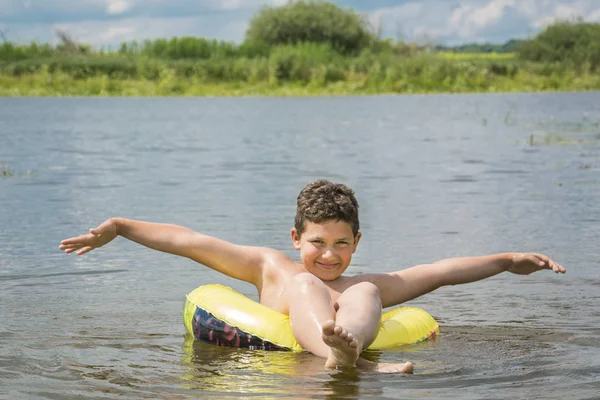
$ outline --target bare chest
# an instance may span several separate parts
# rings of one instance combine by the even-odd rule
[[[295,267],[288,269],[281,269],[271,276],[263,280],[263,284],[259,291],[260,303],[270,308],[287,315],[289,314],[289,306],[290,302],[289,291],[290,285],[294,284],[294,276],[305,271],[302,267]],[[345,290],[352,285],[351,278],[340,277],[337,280],[329,282],[323,282],[329,293],[331,299],[331,303],[334,304]]]

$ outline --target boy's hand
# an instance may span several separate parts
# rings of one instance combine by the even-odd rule
[[[516,274],[527,275],[537,271],[546,269],[554,271],[556,273],[565,273],[566,269],[546,256],[538,253],[515,253],[512,257],[512,264],[509,266],[508,271]]]
[[[103,246],[113,240],[118,235],[116,223],[112,219],[108,219],[96,228],[90,229],[88,234],[63,240],[58,248],[69,254],[76,251],[76,255],[82,255],[96,248]]]

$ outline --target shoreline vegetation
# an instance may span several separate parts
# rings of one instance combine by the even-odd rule
[[[61,41],[57,46],[35,43],[21,45],[5,42],[0,45],[0,96],[283,96],[495,92],[581,91],[600,90],[600,24],[577,21],[557,21],[530,40],[512,40],[503,45],[465,45],[458,47],[427,46],[379,38],[361,15],[323,1],[296,1],[280,7],[265,7],[252,18],[244,40],[241,44],[191,37],[149,40],[122,44],[118,50],[94,50],[89,46],[76,43],[66,33],[57,32]]]

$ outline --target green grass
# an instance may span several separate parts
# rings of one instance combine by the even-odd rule
[[[366,94],[565,91],[600,90],[600,74],[587,66],[576,67],[563,63],[544,63],[528,62],[517,59],[514,54],[485,54],[440,52],[436,53],[419,52],[406,56],[391,51],[375,52],[368,50],[354,56],[344,56],[323,45],[302,44],[273,47],[269,55],[250,58],[244,56],[173,60],[118,53],[78,55],[59,54],[0,62],[0,96],[272,96],[347,95]]]
[[[65,73],[45,73],[24,75],[19,77],[0,75],[0,96],[297,96],[420,93],[513,92],[562,91],[600,90],[600,75],[579,75],[575,73],[553,74],[547,76],[541,75],[525,70],[520,70],[513,76],[498,76],[476,69],[441,78],[437,70],[423,71],[419,74],[404,76],[393,70],[385,70],[371,74],[349,72],[343,79],[333,82],[325,82],[317,76],[308,82],[296,81],[261,80],[253,82],[240,81],[228,82],[207,81],[197,77],[177,77],[173,71],[168,71],[156,80],[128,78],[124,79],[112,79],[105,75],[76,79]]]
[[[463,53],[448,51],[439,51],[434,53],[435,57],[441,59],[448,60],[465,61],[476,60],[497,61],[514,60],[518,57],[516,53]]]

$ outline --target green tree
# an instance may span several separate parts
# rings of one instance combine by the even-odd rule
[[[594,70],[600,66],[600,24],[596,23],[587,23],[580,20],[576,21],[564,21],[555,23],[549,26],[534,38],[530,40],[524,41],[519,45],[519,54],[522,59],[540,62],[560,62],[578,66],[587,65]]]
[[[249,27],[246,33],[246,41],[262,43],[272,46],[305,42],[321,43],[328,44],[333,48],[343,53],[357,53],[372,43],[375,37],[365,17],[349,9],[344,9],[328,2],[308,0],[310,1],[291,1],[286,5],[279,7],[265,6],[251,19]]]

